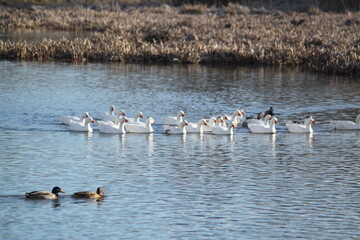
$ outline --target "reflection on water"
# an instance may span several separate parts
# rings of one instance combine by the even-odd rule
[[[0,239],[44,239],[56,232],[60,239],[72,239],[76,231],[78,239],[100,238],[109,239],[267,239],[358,239],[360,218],[358,196],[360,131],[334,131],[329,123],[330,119],[353,120],[360,111],[359,80],[350,78],[326,76],[289,69],[224,67],[98,64],[75,65],[62,63],[23,63],[3,61],[0,65],[1,78],[0,83],[0,147],[1,151],[0,172],[0,206],[2,210],[0,217]],[[232,112],[236,109],[244,109],[248,115],[254,115],[273,106],[279,122],[276,134],[251,134],[247,128],[236,127],[233,135],[220,136],[208,134],[164,135],[161,125],[155,124],[153,134],[100,134],[95,123],[93,133],[70,132],[67,125],[59,125],[59,115],[81,115],[85,110],[95,117],[97,112],[106,110],[113,104],[118,110],[124,109],[128,117],[139,111],[159,121],[162,116],[174,115],[180,110],[184,110],[188,121],[195,122],[199,119]],[[35,189],[49,189],[57,185],[67,192],[56,201],[26,201],[23,193]],[[285,120],[302,120],[307,115],[312,115],[317,121],[312,134],[293,134],[288,132],[284,124]],[[104,185],[106,196],[102,202],[77,200],[70,197],[73,192],[95,189]]]
[[[314,138],[313,133],[299,133],[291,134],[289,132],[288,137],[292,139],[288,141],[294,142],[292,143],[295,144],[300,145],[304,147],[313,148],[313,144]]]

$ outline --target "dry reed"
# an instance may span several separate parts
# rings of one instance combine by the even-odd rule
[[[328,73],[360,75],[360,13],[343,14],[318,12],[285,14],[281,12],[257,14],[251,13],[248,8],[233,4],[222,8],[210,8],[200,5],[175,8],[170,6],[129,8],[125,9],[93,10],[81,7],[48,9],[36,7],[29,9],[0,8],[0,28],[8,30],[29,29],[42,29],[46,31],[60,30],[69,31],[93,31],[92,37],[85,38],[53,40],[44,38],[40,43],[0,41],[0,59],[29,60],[41,61],[48,60],[62,60],[78,62],[87,61],[109,61],[155,63],[175,62],[186,63],[213,63],[267,65],[288,65],[301,66],[307,69]]]

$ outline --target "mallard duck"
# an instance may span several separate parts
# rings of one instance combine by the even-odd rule
[[[25,192],[25,197],[31,199],[48,199],[46,200],[58,199],[59,197],[58,193],[66,193],[59,188],[57,186],[52,189],[52,192],[44,191],[34,191],[26,193]]]
[[[95,192],[85,191],[81,192],[77,192],[72,195],[72,197],[77,198],[95,199],[98,199],[103,197],[104,195],[103,189],[102,187],[98,187],[96,193]]]

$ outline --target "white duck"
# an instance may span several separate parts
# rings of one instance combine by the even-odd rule
[[[110,115],[104,119],[108,119],[106,120],[101,120],[101,122],[109,123],[109,124],[113,123],[118,124],[120,121],[120,119],[126,116],[125,112],[123,110],[119,110],[121,111],[116,115],[118,116],[110,116]]]
[[[91,123],[95,123],[95,121],[90,117],[87,118],[83,121],[85,122],[70,121],[69,126],[70,130],[73,131],[94,132],[90,124]]]
[[[143,124],[129,123],[125,125],[126,132],[135,133],[150,133],[154,132],[153,128],[152,128],[151,124],[155,124],[156,123],[154,119],[150,117],[148,117],[144,125]]]
[[[138,118],[144,118],[142,112],[140,111],[138,112],[137,112],[134,118],[128,118],[129,124],[132,123],[144,125],[146,124],[144,122],[140,122],[140,119]]]
[[[85,122],[83,121],[87,118],[91,116],[88,114],[90,113],[86,112],[80,117],[74,116],[61,116],[60,119],[61,124],[64,124],[69,125],[70,121],[81,122]]]
[[[205,119],[201,119],[197,122],[199,123],[188,123],[188,126],[186,128],[186,132],[191,133],[200,133],[200,134],[204,132],[203,128],[204,126],[208,126],[208,125]]]
[[[184,127],[188,126],[188,122],[185,120],[183,121],[176,126],[172,126],[168,125],[164,126],[164,133],[167,134],[186,134],[186,128]]]
[[[241,124],[246,121],[245,112],[242,108],[241,110],[238,110],[241,112],[241,116],[237,116],[236,119],[237,125]]]
[[[214,125],[218,122],[217,121],[216,117],[212,117],[208,120],[210,121],[206,124],[208,125],[203,126],[203,131],[205,132],[209,132],[213,131],[211,129],[212,126],[216,126]]]
[[[276,133],[275,123],[276,124],[278,124],[278,122],[277,118],[273,117],[272,117],[269,123],[270,124],[249,124],[248,126],[250,130],[250,132],[255,133]]]
[[[225,122],[228,121],[228,117],[226,115],[224,116],[218,116],[217,121],[215,125],[216,126],[220,126],[225,127],[227,126]]]
[[[272,117],[270,116],[272,115],[266,115],[264,119],[248,119],[247,122],[249,124],[261,124],[268,125]]]
[[[356,118],[355,122],[347,121],[331,121],[329,122],[333,125],[334,129],[341,130],[360,130],[360,113]]]
[[[185,117],[185,113],[183,111],[179,111],[179,112],[176,117],[169,116],[167,117],[163,117],[161,120],[164,125],[177,125],[177,124],[182,122],[183,121],[183,117]]]
[[[264,113],[260,112],[262,113],[258,113],[257,116],[257,118],[256,119],[252,116],[248,117],[243,119],[242,126],[244,127],[248,127],[249,121],[251,122],[252,120],[261,120],[265,117]],[[255,121],[254,123],[256,123]]]
[[[235,125],[235,126],[240,123],[240,119],[243,115],[244,110],[237,110],[235,111],[234,111],[232,115],[230,116],[232,117],[227,116],[228,120],[225,120],[225,123],[228,124],[234,123]]]
[[[99,132],[102,133],[106,133],[121,134],[125,134],[126,132],[125,127],[125,123],[129,121],[128,120],[126,117],[119,119],[118,123],[108,122],[98,121]]]
[[[311,125],[316,123],[314,119],[310,116],[306,116],[305,121],[304,119],[304,124],[295,123],[295,122],[289,120],[285,122],[285,124],[287,127],[289,132],[296,133],[312,133],[313,131],[312,127]]]
[[[109,112],[103,112],[99,114],[99,118],[103,121],[115,121],[116,118],[115,113],[115,106],[112,105],[109,110]]]
[[[120,111],[115,118],[115,120],[111,121],[106,121],[108,122],[112,122],[118,124],[119,123],[121,118],[125,117],[126,115],[124,111],[125,110],[120,110]]]
[[[219,135],[233,135],[233,130],[236,126],[234,122],[231,122],[231,123],[227,125],[229,126],[213,126],[212,129],[212,134]]]

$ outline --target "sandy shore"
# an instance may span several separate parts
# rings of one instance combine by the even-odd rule
[[[75,62],[94,61],[155,63],[233,64],[244,65],[285,65],[300,66],[305,69],[334,74],[360,75],[360,12],[342,14],[313,11],[301,13],[268,12],[264,10],[255,11],[239,5],[232,4],[222,8],[208,8],[201,5],[177,7],[163,6],[104,10],[93,10],[81,7],[51,9],[36,7],[26,9],[0,7],[0,28],[9,31],[25,29],[32,29],[48,31],[62,30],[67,31],[86,31],[94,33],[89,38],[65,39],[58,40],[44,39],[39,43],[0,41],[0,59],[43,61],[52,60],[71,61]]]

